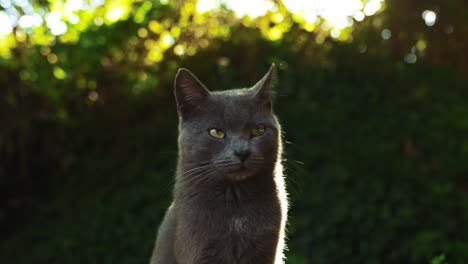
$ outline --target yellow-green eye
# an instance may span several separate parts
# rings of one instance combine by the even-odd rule
[[[225,133],[222,131],[218,129],[210,129],[209,132],[210,135],[215,138],[220,139],[224,138],[225,137]]]
[[[266,127],[263,125],[257,125],[257,127],[253,128],[252,131],[251,130],[253,136],[255,137],[263,135],[265,133]]]

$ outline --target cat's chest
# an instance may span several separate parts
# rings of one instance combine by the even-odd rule
[[[258,233],[262,233],[268,227],[272,226],[271,221],[277,217],[271,214],[265,205],[260,206],[260,204],[256,201],[252,201],[248,202],[244,202],[240,203],[236,202],[228,202],[221,204],[215,208],[204,210],[206,214],[200,218],[199,224],[205,226],[206,229],[210,230],[210,233],[217,237],[239,235],[245,237],[258,235]]]
[[[268,206],[264,205],[263,206],[257,207],[239,208],[235,206],[226,210],[223,218],[224,226],[223,230],[226,235],[239,235],[245,237],[253,236],[257,236],[275,229],[277,226],[277,220],[278,218],[277,213],[272,210],[273,205]]]
[[[231,217],[227,222],[228,231],[234,234],[240,234],[247,233],[251,231],[251,221],[249,221],[248,217],[244,216],[235,216]]]
[[[209,263],[227,263],[231,264],[248,263],[272,263],[271,258],[274,254],[275,247],[277,239],[277,233],[278,227],[270,221],[265,221],[265,219],[254,214],[239,214],[224,218],[224,222],[223,229],[218,232],[212,232],[210,237],[204,243],[200,244],[204,256],[208,255],[213,257]]]
[[[255,236],[276,228],[279,222],[281,215],[277,199],[274,195],[266,198],[258,195],[246,188],[225,188],[221,194],[207,196],[203,199],[197,200],[195,204],[185,204],[185,210],[181,211],[186,213],[184,219],[191,219],[190,225],[195,233],[208,230],[207,232],[202,232],[202,236],[214,237],[218,238],[223,236],[240,235],[244,237]]]

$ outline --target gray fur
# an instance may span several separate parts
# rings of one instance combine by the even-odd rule
[[[179,155],[174,192],[174,201],[168,210],[159,230],[155,248],[151,260],[151,264],[201,264],[205,263],[234,264],[283,264],[284,232],[286,219],[287,203],[281,164],[281,128],[271,108],[271,89],[275,68],[273,64],[270,71],[255,85],[251,88],[214,92],[209,92],[201,82],[187,70],[180,68],[175,81],[175,92],[180,119],[179,136]],[[264,135],[253,137],[251,130],[260,124],[264,125],[266,129]],[[225,137],[220,139],[210,136],[209,132],[211,128],[220,129],[225,133]]]

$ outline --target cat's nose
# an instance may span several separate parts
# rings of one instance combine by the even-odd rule
[[[244,150],[238,150],[234,151],[234,154],[243,162],[250,156],[251,152],[251,151],[247,149],[242,149]]]

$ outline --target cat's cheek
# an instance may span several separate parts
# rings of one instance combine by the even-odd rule
[[[225,155],[226,151],[226,140],[224,139],[213,139],[215,138],[207,140],[204,142],[204,148],[206,152],[210,154],[210,156],[214,159],[220,158],[220,157]]]
[[[258,156],[262,157],[263,160],[268,163],[273,162],[276,158],[277,154],[278,144],[276,141],[266,140],[259,140],[253,144],[254,148],[254,152],[257,153]]]

